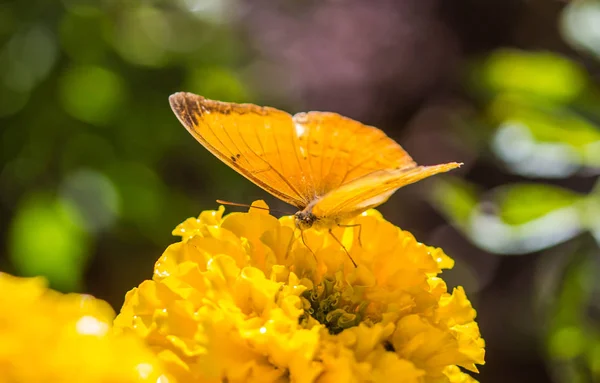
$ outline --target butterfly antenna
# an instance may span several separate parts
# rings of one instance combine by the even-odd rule
[[[274,212],[279,213],[286,215],[290,215],[295,214],[290,212],[286,212],[279,210],[257,206],[252,206],[252,205],[233,202],[221,200],[217,199],[216,202],[223,205],[227,205],[231,206],[242,207],[258,209]]]
[[[286,261],[291,251],[292,246],[295,241],[296,238],[295,235],[297,228],[294,228],[292,235],[288,244],[287,249],[284,258]]]
[[[353,264],[355,268],[357,268],[357,264],[356,263],[346,248],[343,244],[333,233],[331,229],[329,229],[329,233],[335,240],[344,250],[347,255]]]
[[[317,262],[318,264],[318,260],[315,253],[307,244],[304,237],[304,230],[301,230],[301,238],[303,243],[306,248],[310,251]]]

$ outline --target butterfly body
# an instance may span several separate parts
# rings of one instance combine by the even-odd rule
[[[456,163],[451,163],[432,166],[418,166],[402,147],[380,130],[334,113],[324,112],[299,113],[293,116],[274,108],[214,101],[189,93],[176,93],[170,97],[171,107],[186,129],[208,150],[239,173],[278,198],[298,208],[295,219],[298,228],[330,228],[352,218],[366,210],[382,204],[399,188],[437,173],[448,171],[461,165]]]

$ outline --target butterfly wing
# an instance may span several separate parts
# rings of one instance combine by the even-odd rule
[[[209,151],[239,173],[275,196],[299,208],[306,206],[310,202],[311,188],[297,160],[299,156],[294,131],[292,116],[282,111],[268,107],[261,107],[250,104],[237,104],[214,101],[189,93],[176,93],[169,98],[172,109],[186,129]]]
[[[413,160],[401,146],[379,129],[365,125],[359,122],[335,113],[325,112],[310,112],[297,114],[293,117],[297,133],[299,149],[307,166],[306,171],[311,175],[317,198],[323,196],[344,184],[378,170],[408,168],[416,166]]]
[[[320,112],[301,113],[294,116],[274,108],[214,101],[189,93],[177,93],[170,97],[171,107],[184,126],[204,147],[235,170],[256,184],[277,197],[297,207],[302,208],[346,183],[378,170],[410,168],[416,166],[409,155],[393,140],[380,130],[334,113]]]
[[[446,172],[460,166],[460,163],[448,163],[432,166],[418,166],[407,169],[377,171],[348,183],[332,191],[320,199],[313,202],[312,213],[323,220],[329,218],[339,221],[353,217],[370,208],[375,207],[383,203],[398,189],[402,187],[439,173]]]

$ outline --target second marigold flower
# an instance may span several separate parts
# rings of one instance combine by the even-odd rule
[[[410,234],[387,222],[374,210],[364,213],[353,221],[361,228],[334,228],[333,233],[343,244],[343,248],[327,231],[305,230],[302,239],[291,217],[274,218],[265,211],[251,208],[248,213],[233,213],[224,217],[222,209],[203,212],[198,219],[188,219],[173,231],[183,240],[170,246],[155,264],[154,277],[128,293],[120,314],[114,322],[117,332],[132,332],[145,339],[172,375],[183,381],[222,382],[465,382],[474,380],[460,368],[477,373],[476,364],[484,364],[484,343],[475,320],[475,312],[461,287],[449,293],[443,280],[437,276],[442,270],[453,266],[453,261],[441,250],[421,244]],[[359,266],[354,268],[344,249],[349,252]],[[265,208],[263,201],[253,205]]]

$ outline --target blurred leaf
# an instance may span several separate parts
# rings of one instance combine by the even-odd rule
[[[437,183],[434,188],[433,197],[435,206],[441,211],[474,243],[481,248],[493,253],[502,254],[524,254],[550,247],[574,237],[586,229],[583,223],[582,212],[585,208],[585,197],[560,188],[541,184],[518,184],[502,187],[488,192],[486,196],[478,197],[474,187],[462,181],[454,180],[450,182]]]
[[[599,288],[597,276],[600,271],[600,263],[598,259],[598,247],[588,247],[589,241],[582,241],[578,252],[569,255],[563,277],[559,280],[560,284],[557,289],[558,293],[556,297],[548,311],[548,318],[547,349],[553,363],[559,362],[566,363],[562,366],[556,365],[563,370],[561,375],[571,377],[568,379],[581,379],[581,381],[594,381],[600,377],[598,363],[593,358],[597,357],[600,344],[600,333],[597,329],[597,325],[586,314],[590,306],[594,305],[594,291]]]
[[[600,168],[600,128],[572,111],[559,105],[549,105],[545,103],[534,104],[526,96],[500,96],[491,104],[488,110],[491,118],[500,125],[493,136],[492,147],[496,155],[506,163],[513,172],[527,176],[563,178],[571,175],[582,167]]]
[[[70,205],[46,195],[38,194],[32,194],[21,202],[11,224],[9,236],[9,244],[11,261],[19,274],[27,276],[43,275],[48,278],[52,286],[63,291],[76,291],[81,289],[83,269],[86,259],[91,255],[89,238],[81,228],[81,219],[76,210]]]
[[[587,197],[586,195],[585,204],[581,211],[582,216],[582,220],[587,229],[590,230],[598,245],[600,246],[600,177],[597,181],[595,186],[591,193]]]
[[[79,66],[71,69],[65,73],[61,80],[60,87],[60,92],[61,100],[66,111],[74,117],[83,121],[95,124],[103,124],[109,121],[118,108],[123,106],[125,91],[123,81],[120,76],[104,68],[97,66]]]
[[[514,50],[501,50],[491,55],[473,73],[473,81],[484,86],[491,94],[491,100],[486,109],[486,116],[497,129],[492,138],[492,148],[497,156],[505,163],[512,172],[520,175],[553,178],[566,178],[584,167],[600,168],[600,127],[591,117],[589,113],[584,116],[583,111],[591,99],[597,99],[586,72],[575,63],[558,55],[547,52],[529,52]],[[580,101],[584,103],[581,108],[576,107]]]
[[[585,335],[582,328],[570,326],[572,327],[567,327],[561,328],[550,335],[548,342],[548,352],[554,357],[558,359],[573,359],[582,353],[586,344]]]
[[[578,96],[586,87],[588,80],[586,72],[575,63],[556,54],[548,52],[531,52],[515,50],[497,50],[486,58],[480,67],[475,71],[472,81],[476,84],[482,84],[493,92],[517,92],[561,102],[569,102]]]
[[[460,226],[466,226],[470,217],[478,202],[478,193],[475,185],[456,177],[438,177],[432,187],[432,200],[435,206],[447,217],[456,224]]]
[[[598,126],[564,106],[533,99],[524,95],[504,94],[498,96],[490,105],[488,112],[493,119],[500,122],[508,120],[521,123],[526,125],[536,140],[542,142],[556,142],[565,143],[574,147],[580,148],[600,140],[600,130]]]
[[[600,4],[596,1],[571,1],[564,10],[561,15],[561,32],[566,41],[576,48],[587,51],[600,59],[600,29],[596,26],[600,25]]]
[[[519,225],[536,219],[542,217],[551,212],[561,208],[571,206],[582,200],[583,196],[565,189],[543,184],[517,184],[508,186],[502,188],[498,204],[501,219],[506,223],[510,225]]]
[[[591,370],[592,376],[600,378],[600,339],[596,336],[596,340],[592,346],[589,349],[587,361],[589,365]]]
[[[582,158],[573,147],[561,142],[553,143],[543,143],[536,141],[528,127],[519,121],[506,121],[499,126],[493,137],[492,148],[497,157],[503,161],[509,170],[513,173],[529,177],[564,178],[574,174],[581,166]]]

